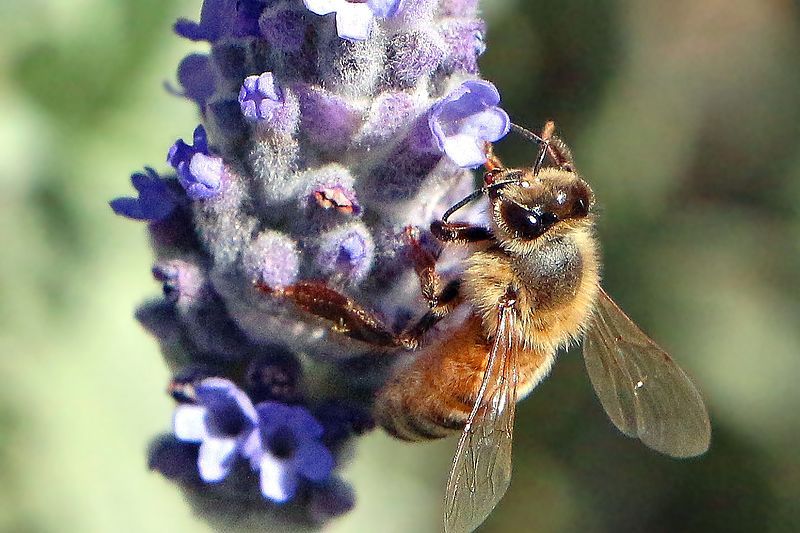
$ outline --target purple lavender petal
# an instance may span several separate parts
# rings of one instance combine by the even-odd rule
[[[298,478],[297,473],[290,467],[292,466],[290,462],[275,457],[268,453],[264,453],[261,458],[259,463],[261,492],[265,498],[277,503],[284,503],[290,501],[295,495],[298,485]]]
[[[224,479],[230,471],[235,460],[237,448],[237,443],[236,439],[228,438],[216,438],[210,437],[203,440],[199,450],[198,463],[198,467],[201,479],[208,483],[218,482]]]
[[[224,167],[221,158],[207,156],[199,152],[193,156],[185,172],[179,174],[179,180],[186,190],[189,197],[196,200],[202,200],[214,197],[221,191]]]
[[[262,445],[262,440],[259,431],[254,430],[249,433],[246,438],[242,439],[240,448],[240,452],[243,458],[247,459],[250,463],[252,469],[257,471],[262,456],[264,452]]]
[[[476,137],[464,134],[456,134],[447,136],[443,141],[441,145],[443,152],[447,154],[453,161],[457,165],[463,168],[474,168],[483,164],[486,160],[485,151],[481,143],[477,142]]]
[[[179,83],[183,89],[183,95],[188,98],[196,102],[202,113],[207,103],[215,92],[215,82],[213,73],[209,56],[204,54],[190,54],[183,59],[180,64],[177,71],[177,78]]]
[[[178,200],[167,185],[152,168],[146,168],[146,174],[136,173],[131,176],[131,182],[139,193],[139,198],[118,198],[111,201],[110,206],[116,214],[137,220],[144,220],[156,222],[166,219],[177,207]]]
[[[245,79],[238,97],[242,113],[249,122],[260,123],[277,132],[290,133],[295,130],[299,116],[299,110],[295,99],[288,103],[283,90],[278,86],[272,72],[266,72],[258,76],[250,76]]]
[[[167,158],[168,163],[174,167],[177,172],[178,180],[192,200],[205,200],[216,196],[221,192],[224,172],[224,166],[221,158],[209,155],[207,136],[204,128],[201,124],[194,131],[193,138],[194,146],[189,146],[181,138],[170,148]]]
[[[200,405],[182,404],[177,406],[173,414],[173,431],[175,435],[179,440],[191,442],[200,442],[208,436],[205,427],[205,422],[206,408]]]
[[[291,408],[290,421],[291,427],[298,439],[303,441],[318,439],[323,435],[324,428],[317,419],[304,407],[296,406]]]
[[[233,383],[225,378],[212,377],[202,380],[196,388],[196,393],[198,402],[206,406],[209,411],[213,411],[217,409],[223,410],[227,412],[236,411],[240,412],[249,422],[253,424],[257,423],[258,416],[254,407],[248,396]]]
[[[325,15],[336,12],[343,2],[343,0],[303,0],[306,7],[312,12],[318,15]]]
[[[374,25],[374,15],[370,8],[367,4],[346,2],[336,10],[336,17],[337,33],[341,38],[352,41],[362,41],[368,39]]]
[[[205,129],[202,125],[198,125],[193,132],[193,136],[194,150],[199,153],[206,155],[208,155],[209,151],[207,138],[207,134]]]
[[[278,428],[287,425],[293,416],[294,412],[290,406],[277,402],[271,401],[262,402],[255,406],[259,419],[262,432],[270,434]]]
[[[375,17],[382,18],[388,18],[394,16],[397,12],[398,8],[402,2],[399,0],[368,0],[367,4],[373,13]]]
[[[333,457],[328,449],[323,445],[316,441],[312,441],[302,445],[297,449],[293,458],[293,462],[297,471],[301,476],[314,482],[322,482],[329,478],[335,465]]]
[[[429,115],[429,126],[440,149],[461,167],[476,167],[485,162],[484,145],[485,141],[495,141],[506,135],[510,129],[510,120],[507,114],[498,107],[500,96],[493,84],[482,80],[470,80],[463,83],[433,107]]]

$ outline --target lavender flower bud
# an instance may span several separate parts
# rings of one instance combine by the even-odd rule
[[[293,241],[287,236],[275,231],[268,231],[262,233],[247,246],[243,253],[242,262],[245,274],[250,281],[263,283],[273,288],[283,288],[293,283],[297,278],[299,266],[299,253]]]
[[[372,347],[342,334],[341,326],[308,313],[290,297],[305,286],[341,291],[383,320],[388,330],[400,331],[425,310],[403,232],[408,225],[419,226],[422,246],[439,253],[426,227],[474,187],[471,169],[485,162],[484,143],[504,136],[511,127],[495,86],[478,78],[477,61],[485,46],[483,22],[477,18],[477,0],[204,0],[199,21],[178,20],[174,31],[190,40],[210,42],[210,54],[192,53],[180,63],[177,76],[184,96],[196,103],[203,123],[195,129],[192,143],[176,140],[166,157],[175,174],[163,177],[151,169],[132,178],[138,197],[114,199],[110,205],[119,215],[147,222],[156,256],[153,275],[162,286],[164,296],[139,308],[137,318],[157,339],[173,376],[169,390],[177,401],[171,438],[159,439],[150,452],[150,467],[179,482],[200,510],[212,507],[229,521],[239,510],[255,508],[291,520],[296,514],[320,523],[351,509],[355,500],[352,489],[336,477],[348,442],[374,426],[369,399],[387,378],[390,357],[377,362]],[[303,513],[287,512],[289,502]],[[442,263],[444,273],[457,263]]]

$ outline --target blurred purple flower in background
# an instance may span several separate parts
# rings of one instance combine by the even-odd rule
[[[209,52],[188,54],[176,73],[184,97],[195,103],[202,123],[195,129],[192,144],[177,140],[166,158],[174,173],[159,176],[152,168],[131,177],[139,197],[114,199],[110,206],[121,216],[147,221],[156,258],[153,274],[164,294],[140,307],[135,316],[158,341],[172,376],[169,392],[176,401],[173,434],[155,439],[147,464],[177,483],[208,518],[211,500],[218,516],[250,514],[319,525],[353,508],[356,493],[337,476],[350,454],[348,443],[374,427],[371,401],[386,377],[386,365],[370,364],[373,347],[349,338],[280,296],[305,283],[322,283],[369,305],[398,331],[426,311],[403,235],[409,224],[421,228],[421,241],[432,242],[428,224],[475,186],[469,169],[485,162],[484,145],[507,134],[510,125],[494,85],[478,79],[477,61],[485,46],[476,0],[205,0],[198,22],[182,19],[174,26],[179,36],[210,43]]]

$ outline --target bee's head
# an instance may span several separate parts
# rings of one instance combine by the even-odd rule
[[[574,172],[553,168],[543,168],[535,177],[532,172],[521,176],[519,180],[490,190],[493,231],[500,244],[506,247],[516,244],[533,243],[542,236],[565,234],[574,229],[586,227],[591,224],[591,215],[594,202],[594,194],[588,185]]]

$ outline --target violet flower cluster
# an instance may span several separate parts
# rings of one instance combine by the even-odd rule
[[[322,281],[371,309],[398,331],[425,310],[403,235],[407,226],[421,227],[423,243],[435,243],[426,230],[431,221],[474,188],[471,170],[485,162],[485,143],[503,137],[511,126],[494,85],[478,77],[477,61],[484,48],[484,24],[477,14],[476,0],[205,0],[198,22],[180,19],[174,29],[181,37],[210,43],[210,52],[188,55],[177,69],[182,95],[196,103],[202,123],[195,128],[191,144],[178,139],[166,154],[170,171],[160,174],[150,168],[131,177],[138,196],[112,200],[111,209],[124,217],[146,221],[156,257],[153,275],[163,288],[163,296],[141,306],[136,318],[157,338],[173,377],[169,390],[176,401],[172,431],[152,443],[149,465],[179,484],[204,513],[209,500],[234,513],[259,509],[292,522],[321,523],[352,508],[355,493],[339,476],[350,440],[372,428],[371,400],[391,369],[392,357],[333,331],[331,324],[306,313],[280,297],[257,290],[258,285],[281,289],[303,280]]]

